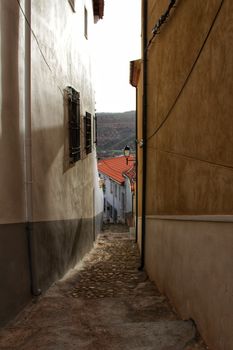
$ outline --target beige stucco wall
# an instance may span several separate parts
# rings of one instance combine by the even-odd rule
[[[232,168],[233,160],[232,152],[233,128],[232,118],[233,102],[232,96],[233,86],[232,78],[233,62],[232,35],[231,37],[233,5],[232,1],[226,0],[223,5],[215,24],[196,65],[185,87],[167,121],[156,135],[148,140],[148,158],[150,162],[150,170],[148,174],[148,182],[156,187],[154,194],[149,196],[147,206],[149,214],[233,214],[232,200],[233,192]],[[180,90],[202,45],[221,1],[214,1],[179,1],[177,7],[152,44],[148,52],[148,137],[156,128],[162,122]],[[149,1],[150,7],[154,4],[153,10],[149,15],[149,38],[152,27],[167,6],[167,1]],[[159,167],[160,171],[155,170]]]
[[[233,248],[233,219],[229,222],[205,222],[194,218],[187,221],[177,220],[163,220],[152,217],[148,217],[146,223],[147,227],[146,246],[146,255],[145,266],[151,278],[156,281],[162,293],[167,295],[178,312],[184,319],[188,319],[192,318],[196,323],[199,330],[211,349],[216,350],[233,350],[233,334],[232,330],[233,320],[232,312],[233,304],[233,282],[232,278],[233,272],[232,256]],[[211,219],[216,220],[215,216]]]
[[[233,71],[232,26],[233,3],[229,0],[224,1],[213,27],[196,64],[183,90],[171,111],[167,120],[155,136],[150,137],[166,116],[177,97],[194,63],[221,4],[221,0],[207,1],[179,0],[175,9],[148,50],[148,141],[147,192],[146,211],[147,209],[145,264],[150,276],[155,279],[160,289],[167,294],[180,314],[185,318],[193,318],[197,324],[202,335],[213,350],[233,349],[232,328],[233,321],[232,278],[232,254],[233,250],[232,223],[217,222],[199,222],[196,215],[233,215],[233,175],[232,168],[233,164],[232,151],[233,129],[232,117],[233,103],[232,94],[233,88],[232,75]],[[148,0],[148,40],[151,36],[151,30],[168,5],[166,0]],[[180,220],[160,220],[152,218],[159,215],[178,216]],[[185,220],[185,215],[194,215],[195,219],[190,221]]]

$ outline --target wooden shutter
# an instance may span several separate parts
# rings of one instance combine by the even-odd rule
[[[84,118],[85,138],[85,143],[86,153],[88,154],[92,152],[92,129],[91,124],[92,126],[91,119],[91,114],[87,112],[86,111],[85,120]]]
[[[68,93],[68,105],[69,127],[69,151],[70,163],[74,163],[81,159],[80,132],[80,94],[74,89],[70,87],[67,89]]]

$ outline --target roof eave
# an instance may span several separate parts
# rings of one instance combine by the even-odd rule
[[[123,185],[125,181],[126,180],[120,181],[122,182],[118,181],[112,177],[102,171],[98,170],[98,172],[107,177],[113,181],[120,185]]]
[[[130,77],[129,81],[130,83],[133,87],[137,87],[139,79],[141,68],[141,61],[139,58],[138,60],[130,61]]]
[[[93,8],[94,18],[94,22],[96,23],[101,19],[103,18],[104,14],[104,0],[93,0]]]

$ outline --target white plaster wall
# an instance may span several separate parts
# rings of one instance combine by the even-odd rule
[[[91,0],[76,1],[76,12],[72,11],[68,1],[54,0],[52,4],[45,0],[32,0],[32,20],[33,30],[37,37],[40,47],[44,54],[47,65],[40,52],[36,41],[32,36],[32,144],[33,166],[33,221],[39,221],[84,218],[91,218],[95,214],[94,197],[95,168],[96,160],[94,153],[88,155],[82,154],[82,159],[73,166],[67,166],[68,151],[65,147],[68,137],[68,124],[64,117],[66,105],[62,94],[66,86],[71,86],[80,92],[81,110],[81,115],[84,116],[86,111],[94,115],[94,91],[92,85],[92,73],[90,53],[91,45],[91,32],[93,28],[93,12]],[[84,35],[84,4],[88,11],[89,36],[87,41]]]
[[[96,216],[103,213],[103,202],[104,196],[102,188],[99,186],[99,182],[100,178],[99,178],[97,165],[97,161],[95,158],[95,161],[93,163],[93,173],[94,181],[94,185],[95,209],[95,216]]]
[[[111,184],[112,180],[105,175],[104,174],[105,182],[105,191],[104,195],[105,199],[106,207],[104,219],[106,219],[112,221],[112,218],[110,216],[110,212],[111,211],[107,210],[108,204],[109,203],[113,208],[115,203],[114,198],[114,191],[111,192]]]
[[[92,0],[77,1],[75,14],[67,1],[56,0],[51,3],[45,0],[31,0],[31,26],[37,40],[31,34],[31,78],[32,98],[31,103],[32,123],[33,195],[33,220],[37,221],[82,218],[91,218],[95,212],[100,212],[101,200],[98,189],[96,175],[96,158],[94,152],[86,156],[73,167],[65,169],[64,165],[67,161],[68,153],[64,146],[68,135],[68,126],[64,118],[64,100],[62,94],[65,87],[70,85],[80,92],[81,100],[81,111],[82,117],[87,111],[94,115],[94,91],[92,85],[92,64],[90,55],[92,37],[90,33],[94,30]],[[0,203],[1,212],[0,223],[25,222],[25,163],[24,146],[25,138],[24,129],[25,121],[24,117],[25,111],[24,93],[25,65],[25,20],[17,2],[2,0],[0,4],[1,21],[0,34],[0,53],[1,57],[0,70],[1,83],[0,90],[0,161],[3,166],[0,175],[1,194]],[[84,4],[89,13],[89,36],[88,41],[84,36]],[[23,11],[25,1],[20,1]],[[94,209],[93,200],[97,201]],[[40,51],[43,51],[44,59]]]
[[[94,237],[93,229],[100,222],[93,217],[101,212],[97,175],[96,150],[87,156],[83,151],[82,159],[72,167],[68,165],[68,125],[65,112],[66,106],[62,91],[68,84],[80,92],[81,104],[81,115],[84,116],[86,111],[94,115],[94,91],[92,87],[92,74],[90,53],[91,43],[91,33],[94,27],[91,0],[77,1],[76,13],[73,12],[67,0],[46,1],[42,0],[19,0],[24,13],[27,6],[31,3],[31,37],[26,40],[29,30],[17,0],[0,0],[0,159],[1,163],[0,180],[1,195],[0,200],[0,251],[0,279],[5,282],[0,287],[0,325],[8,322],[30,299],[30,291],[44,290],[78,261],[91,249]],[[27,231],[25,223],[32,218],[26,208],[31,208],[30,201],[31,197],[28,190],[32,186],[33,206],[32,210],[33,230]],[[89,39],[84,38],[84,3],[89,13]],[[26,181],[26,173],[30,175],[30,162],[25,163],[31,153],[27,150],[32,147],[32,181]],[[30,246],[31,267],[28,252]],[[29,279],[31,269],[33,278]],[[31,102],[29,97],[30,93],[31,80]],[[31,116],[29,109],[31,105]]]
[[[105,183],[105,191],[104,196],[106,203],[106,209],[104,213],[104,219],[105,221],[109,219],[111,223],[113,221],[113,217],[111,218],[109,217],[109,213],[107,210],[107,203],[109,203],[114,208],[117,210],[117,221],[120,222],[124,223],[125,221],[125,215],[126,201],[125,190],[125,186],[118,183],[112,180],[107,176],[103,174],[101,174],[101,178],[104,179]],[[115,197],[115,186],[117,186],[117,194]],[[124,204],[123,206],[122,199],[122,193],[124,196]],[[113,190],[111,193],[111,182],[113,185]]]
[[[125,223],[125,209],[126,205],[125,190],[125,184],[124,186],[120,186],[120,194],[119,203],[119,207],[120,219],[119,217],[120,222]],[[124,200],[123,202],[122,197],[124,194]]]
[[[125,180],[125,184],[126,200],[126,213],[131,213],[132,211],[132,195],[130,181],[127,177]]]

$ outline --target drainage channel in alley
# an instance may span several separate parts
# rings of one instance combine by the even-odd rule
[[[140,257],[134,237],[122,226],[106,226],[103,233],[99,235],[94,248],[76,268],[71,270],[63,279],[56,283],[43,295],[34,301],[0,332],[0,349],[10,350],[9,349],[30,350],[34,349],[53,350],[132,350],[202,350],[207,349],[198,335],[194,324],[190,321],[180,320],[164,296],[161,295],[144,271],[139,271]]]

